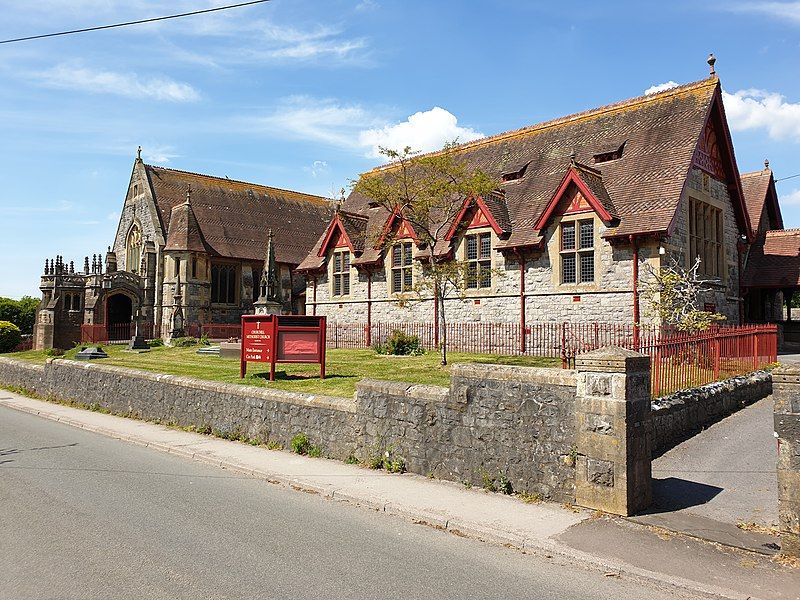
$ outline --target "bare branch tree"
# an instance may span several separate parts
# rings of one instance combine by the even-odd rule
[[[706,330],[715,322],[725,320],[725,316],[719,313],[702,310],[698,306],[702,292],[708,289],[715,280],[699,278],[699,269],[701,262],[699,256],[690,269],[686,270],[673,258],[672,264],[655,269],[648,263],[644,263],[648,276],[644,283],[642,295],[646,302],[646,314],[657,319],[661,324],[675,326],[679,331],[694,332]]]

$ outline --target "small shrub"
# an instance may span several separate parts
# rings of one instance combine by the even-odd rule
[[[309,439],[307,435],[303,433],[298,433],[291,439],[290,444],[291,451],[297,454],[304,455],[308,454],[311,447]]]
[[[62,356],[66,353],[63,349],[59,348],[50,348],[45,350],[45,355],[49,357],[57,357]]]
[[[424,353],[423,349],[418,336],[408,335],[400,330],[394,330],[387,339],[385,344],[379,344],[375,346],[376,352],[380,354],[393,355],[420,355]]]
[[[309,457],[320,458],[322,455],[322,450],[320,446],[312,445],[311,445],[308,450],[308,455]]]
[[[22,337],[21,331],[18,326],[8,321],[0,321],[0,353],[10,352],[14,350],[21,341]]]
[[[495,480],[488,472],[484,470],[481,474],[482,480],[482,486],[484,490],[491,492],[496,492],[497,490]]]
[[[398,458],[384,460],[384,467],[388,473],[403,473],[406,471],[406,467],[404,459],[397,457]]]
[[[197,346],[200,342],[197,338],[188,336],[186,337],[182,337],[176,338],[171,341],[171,345],[178,348],[187,347]]]
[[[372,456],[368,461],[369,468],[378,470],[383,468],[384,464],[384,458],[381,454]]]
[[[206,346],[210,345],[210,340],[209,342],[208,334],[204,333],[203,333],[199,339],[199,344],[202,345]]]
[[[162,347],[165,345],[163,339],[161,338],[156,338],[148,342],[148,346],[153,347]]]
[[[513,488],[511,483],[507,476],[501,473],[497,480],[497,490],[505,495],[509,495],[513,494]]]
[[[351,453],[345,460],[344,462],[351,465],[358,464],[360,463],[359,459],[355,455]]]
[[[267,449],[272,450],[283,450],[283,445],[281,442],[273,440],[268,440],[266,444]]]
[[[208,435],[212,434],[212,428],[209,424],[203,424],[196,428],[196,432],[201,434]]]

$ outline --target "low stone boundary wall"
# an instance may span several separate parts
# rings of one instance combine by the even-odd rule
[[[173,423],[182,426],[208,427],[224,433],[239,433],[254,440],[278,442],[287,448],[293,435],[305,432],[312,444],[320,446],[324,456],[344,460],[353,454],[366,463],[387,452],[404,460],[408,471],[481,486],[487,481],[506,478],[515,489],[566,502],[574,502],[575,371],[488,365],[454,365],[452,388],[365,380],[358,384],[355,399],[335,398],[208,381],[64,359],[50,360],[44,366],[0,357],[0,383],[25,388],[45,397],[98,405],[118,414]]]
[[[7,387],[20,388],[30,391],[42,396],[49,394],[49,388],[46,383],[45,378],[46,369],[44,365],[37,364],[11,359],[4,357],[0,357],[0,382]]]
[[[664,453],[697,432],[748,405],[772,394],[772,377],[769,372],[760,371],[736,377],[687,390],[683,390],[671,395],[652,400],[652,449],[654,457]]]
[[[480,486],[494,480],[498,486],[502,476],[518,491],[522,490],[564,502],[574,502],[575,416],[576,371],[491,365],[455,364],[452,368],[451,389],[369,380],[361,381],[357,387],[357,419],[362,428],[362,450],[391,451],[404,458],[409,471]]]

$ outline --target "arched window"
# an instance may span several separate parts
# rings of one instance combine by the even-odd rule
[[[138,273],[140,269],[141,249],[141,245],[142,239],[140,227],[136,224],[133,224],[128,234],[126,244],[126,271],[134,273]]]

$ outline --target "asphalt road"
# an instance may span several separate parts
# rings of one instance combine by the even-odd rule
[[[289,490],[204,465],[0,407],[0,598],[20,600],[31,598],[285,598],[346,599],[391,598],[411,599],[462,598],[674,598],[672,593],[588,570],[465,539],[379,513]]]

